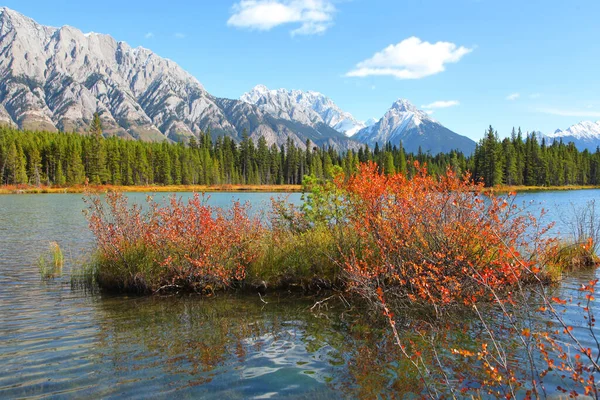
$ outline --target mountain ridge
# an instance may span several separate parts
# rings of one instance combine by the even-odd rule
[[[95,112],[99,113],[106,135],[153,141],[185,141],[210,129],[213,136],[228,135],[240,141],[245,131],[254,141],[263,136],[269,145],[282,145],[290,141],[304,150],[309,139],[316,146],[330,146],[338,150],[358,149],[362,143],[371,145],[402,142],[407,151],[447,152],[456,149],[468,153],[474,149],[475,142],[451,131],[405,100],[396,101],[381,119],[367,123],[358,120],[320,92],[282,89],[272,90],[259,84],[236,100],[220,98],[210,94],[198,80],[173,61],[162,57],[143,47],[133,47],[106,34],[92,32],[86,33],[68,25],[58,28],[45,26],[4,6],[0,12],[0,122],[23,129],[37,130],[86,132]]]
[[[357,120],[350,113],[343,110],[328,97],[317,91],[306,91],[291,89],[269,89],[265,85],[259,84],[241,96],[240,100],[256,105],[264,111],[280,118],[294,120],[307,124],[325,123],[337,131],[350,137],[360,129],[366,127],[365,123]]]
[[[4,7],[0,10],[0,122],[24,129],[85,132],[95,112],[99,112],[106,134],[144,140],[165,140],[184,141],[209,129],[215,134],[226,134],[239,140],[245,130],[251,138],[267,137],[269,144],[282,145],[289,139],[303,149],[309,135],[318,146],[326,144],[342,150],[359,146],[336,132],[327,132],[326,136],[311,127],[293,126],[284,120],[273,118],[256,107],[237,100],[222,99],[208,93],[199,81],[173,61],[159,56],[144,47],[134,48],[105,34],[83,32],[70,26],[58,28],[44,26],[17,12]]]
[[[475,142],[469,138],[458,134],[446,128],[424,111],[419,109],[407,100],[400,98],[394,102],[381,119],[374,124],[360,130],[353,138],[358,141],[372,146],[376,144],[383,145],[390,143],[397,146],[402,145],[406,151],[416,153],[420,150],[434,154],[442,152],[448,153],[453,150],[458,150],[466,154],[471,154],[475,148]]]
[[[579,150],[583,150],[596,151],[596,148],[600,147],[600,121],[592,122],[594,121],[580,121],[580,122],[570,126],[564,130],[558,129],[552,133],[544,135],[547,138],[551,140],[561,140],[564,142],[573,142]]]

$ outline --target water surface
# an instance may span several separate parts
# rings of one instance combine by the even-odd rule
[[[378,395],[392,395],[417,389],[416,377],[405,375],[404,368],[385,347],[382,334],[375,329],[369,329],[338,301],[329,307],[311,311],[314,300],[290,295],[268,295],[266,305],[258,298],[221,295],[206,299],[195,296],[148,298],[100,295],[70,288],[69,269],[82,262],[93,248],[93,240],[81,211],[84,207],[81,194],[0,195],[0,398],[35,397],[113,397],[156,398],[179,397],[232,399],[243,398],[372,398]],[[557,230],[565,230],[559,219],[570,211],[570,203],[582,204],[600,195],[598,190],[529,193],[517,196],[519,202],[531,203],[534,210],[544,207],[549,209],[547,220],[558,220]],[[36,263],[39,256],[47,250],[49,241],[57,241],[65,253],[66,263],[64,276],[48,281],[41,281]],[[258,214],[267,207],[271,197],[281,194],[252,193],[212,193],[209,204],[226,207],[234,200],[249,201]],[[584,274],[565,279],[560,290],[577,296],[577,288],[591,277]],[[565,315],[587,341],[579,308],[572,306]],[[132,201],[144,202],[145,194],[128,194]],[[300,194],[291,194],[291,201],[300,202]],[[185,198],[192,194],[177,194]]]

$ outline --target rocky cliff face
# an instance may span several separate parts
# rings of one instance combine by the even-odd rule
[[[255,106],[242,101],[221,99],[209,94],[199,81],[172,61],[162,58],[145,48],[132,48],[124,42],[118,42],[110,36],[96,33],[85,34],[72,27],[55,28],[44,26],[10,9],[0,8],[0,122],[32,130],[54,130],[84,132],[88,127],[95,112],[99,112],[106,134],[145,140],[181,140],[209,129],[216,134],[225,134],[239,139],[245,129],[253,137],[265,136],[270,144],[283,144],[290,138],[303,148],[307,138],[314,138],[316,145],[331,143],[340,150],[355,146],[333,130],[324,136],[316,127],[275,117]]]

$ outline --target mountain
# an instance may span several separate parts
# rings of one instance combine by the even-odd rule
[[[600,121],[595,122],[587,121],[583,121],[570,127],[565,130],[557,130],[553,133],[545,136],[552,140],[561,140],[565,143],[573,142],[578,149],[581,150],[587,149],[593,152],[600,144]]]
[[[377,143],[381,146],[389,142],[393,145],[397,145],[401,143],[406,151],[416,153],[420,147],[423,152],[429,152],[433,154],[455,150],[459,150],[468,155],[474,151],[475,142],[448,129],[430,117],[426,112],[419,110],[407,100],[398,99],[379,121],[372,125],[362,129],[353,136],[353,140],[367,144],[372,147]]]
[[[266,137],[269,144],[283,145],[289,138],[303,149],[308,138],[318,145],[329,145],[342,150],[358,146],[324,122],[305,123],[287,118],[278,118],[247,102],[218,98],[207,92],[199,81],[172,61],[158,56],[151,51],[142,47],[134,48],[107,35],[93,33],[85,34],[69,25],[59,28],[44,26],[8,8],[0,8],[0,123],[18,126],[23,129],[85,132],[95,112],[99,113],[106,134],[145,140],[170,140],[181,141],[208,129],[215,135],[224,134],[239,139],[245,129],[252,138]]]
[[[367,125],[357,120],[349,113],[342,110],[329,98],[318,92],[312,91],[290,90],[283,89],[271,90],[263,85],[257,85],[249,92],[242,95],[240,99],[245,102],[256,105],[262,110],[276,117],[292,121],[297,121],[315,127],[319,124],[325,124],[337,131],[350,137]]]

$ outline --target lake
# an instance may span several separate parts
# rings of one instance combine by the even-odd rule
[[[310,310],[316,300],[290,294],[268,295],[263,303],[259,297],[220,294],[209,299],[193,296],[149,297],[109,296],[71,288],[69,274],[71,268],[84,261],[93,248],[93,239],[82,212],[84,205],[80,194],[0,195],[0,398],[31,397],[82,398],[97,397],[160,398],[176,397],[232,399],[247,398],[369,398],[409,392],[416,377],[402,376],[402,366],[394,360],[378,329],[366,329],[366,324],[340,302],[332,302],[330,307]],[[571,203],[582,204],[600,197],[600,190],[521,193],[516,199],[531,205],[532,210],[549,209],[547,220],[557,220],[556,232],[568,230],[560,220],[571,212]],[[47,250],[50,241],[58,241],[67,259],[63,276],[45,282],[40,277],[36,260]],[[251,202],[256,213],[268,206],[270,197],[282,194],[252,193],[212,193],[209,204],[226,207],[234,199]],[[560,292],[577,296],[577,288],[594,276],[590,273],[570,276],[562,282]],[[567,310],[566,319],[574,323],[584,342],[593,345],[585,332],[579,309],[573,306]],[[144,202],[145,194],[128,194],[132,201]],[[290,194],[290,200],[299,204],[301,194]],[[600,311],[597,300],[593,307]]]

